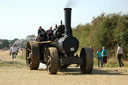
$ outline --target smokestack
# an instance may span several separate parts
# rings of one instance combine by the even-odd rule
[[[69,8],[64,8],[65,14],[65,34],[68,36],[72,36],[71,21],[71,10],[73,9]]]

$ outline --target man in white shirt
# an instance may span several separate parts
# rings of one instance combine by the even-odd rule
[[[16,60],[16,57],[18,50],[15,46],[16,45],[12,45],[12,47],[10,49],[10,55],[12,55],[12,59],[15,60]]]
[[[118,44],[117,52],[117,56],[119,64],[120,67],[124,66],[123,62],[121,60],[123,54],[123,50],[121,46],[120,48],[120,44]]]

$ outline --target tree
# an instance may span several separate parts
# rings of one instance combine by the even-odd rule
[[[98,48],[102,48],[102,46],[105,46],[108,50],[109,55],[107,56],[115,56],[115,50],[117,47],[117,43],[121,43],[124,50],[124,57],[127,58],[128,58],[128,15],[123,15],[120,13],[115,13],[106,15],[105,13],[104,13],[99,16],[93,18],[92,22],[84,25],[78,25],[75,29],[74,27],[73,32],[74,36],[76,36],[80,43],[80,48],[83,47],[91,45],[96,48],[94,49],[97,50]]]
[[[31,41],[35,40],[36,38],[36,36],[34,35],[28,35],[26,38],[26,40]]]
[[[3,40],[2,43],[3,48],[5,48],[5,47],[9,48],[9,44],[8,40]]]
[[[21,40],[17,40],[13,43],[19,48],[24,48],[26,44],[26,40],[24,39],[19,39]]]

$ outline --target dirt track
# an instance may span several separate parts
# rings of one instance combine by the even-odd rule
[[[57,75],[49,75],[46,70],[41,71],[39,70],[30,71],[30,70],[26,68],[25,61],[22,61],[18,59],[16,61],[12,61],[10,56],[9,56],[7,52],[1,52],[0,50],[0,57],[3,59],[0,62],[0,85],[122,85],[128,85],[128,67],[124,67],[120,68],[119,67],[111,68],[105,68],[107,67],[100,68],[94,67],[92,74],[86,74],[88,75],[82,74],[80,72],[79,68],[80,67],[76,68],[72,66],[68,69],[67,70],[62,72],[58,72]]]

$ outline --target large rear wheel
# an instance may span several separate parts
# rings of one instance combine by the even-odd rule
[[[93,53],[91,48],[83,48],[81,49],[80,58],[81,56],[83,58],[83,62],[80,66],[81,72],[85,74],[88,73],[90,74],[92,72],[93,68]]]
[[[32,70],[37,70],[39,66],[40,60],[40,54],[39,45],[37,44],[32,44],[31,46],[29,42],[27,42],[26,49],[26,62],[28,67]]]
[[[46,54],[46,63],[48,71],[50,74],[56,74],[58,70],[58,63],[59,65],[58,57],[58,53],[56,48],[54,47],[49,47],[48,49],[47,47]]]

